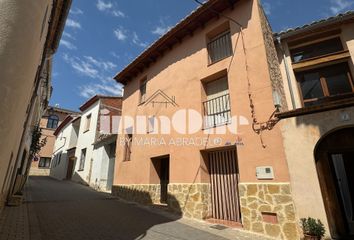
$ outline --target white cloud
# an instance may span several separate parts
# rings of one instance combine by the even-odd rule
[[[110,2],[105,2],[102,0],[98,0],[97,4],[96,5],[98,9],[98,10],[103,11],[105,11],[109,9],[113,8],[113,4]]]
[[[91,63],[97,67],[102,69],[106,71],[113,70],[118,66],[113,63],[109,61],[104,61],[98,60],[94,58],[91,56],[85,56],[84,58],[89,62]]]
[[[76,38],[70,34],[66,32],[63,32],[63,37],[70,38],[68,39],[76,40]]]
[[[170,26],[166,27],[156,26],[154,30],[153,29],[152,33],[158,35],[162,35],[164,34],[172,28]]]
[[[118,10],[113,10],[115,11],[112,11],[113,16],[117,17],[121,17],[124,18],[125,16],[125,15],[122,11]]]
[[[72,19],[68,18],[66,22],[66,26],[73,28],[81,29],[81,24],[78,22]]]
[[[102,0],[98,0],[96,4],[96,6],[99,11],[106,12],[116,17],[120,17],[124,18],[125,16],[125,15],[122,11],[118,10],[114,3],[113,3],[109,1],[106,2]]]
[[[104,61],[100,59],[95,58],[91,56],[77,57],[73,57],[68,54],[64,54],[63,57],[64,61],[70,65],[79,75],[84,76],[90,78],[86,80],[89,82],[81,86],[79,86],[78,93],[81,97],[89,98],[97,94],[108,95],[121,96],[122,92],[122,88],[120,84],[116,83],[112,78],[113,72],[117,65],[109,61]]]
[[[133,37],[132,42],[136,45],[144,48],[148,46],[148,43],[144,42],[141,41],[136,32],[133,32]]]
[[[75,15],[81,15],[85,13],[81,10],[82,9],[77,8],[75,9],[70,9],[70,14]]]
[[[153,34],[160,35],[160,36],[164,34],[169,31],[169,30],[173,27],[169,25],[166,23],[166,18],[160,18],[159,23],[158,25],[154,27],[154,29],[150,32]]]
[[[271,4],[267,2],[265,2],[261,5],[263,5],[263,8],[266,15],[271,15]]]
[[[124,29],[120,28],[117,28],[119,29],[114,30],[114,34],[118,40],[123,41],[127,38],[125,31],[126,32]]]
[[[337,14],[350,7],[354,4],[354,1],[348,0],[331,0],[331,5],[330,9],[333,14]]]
[[[112,51],[112,52],[109,53],[115,58],[118,59],[120,59],[120,56],[116,53]]]
[[[63,39],[62,40],[61,38],[60,45],[64,46],[69,49],[72,50],[78,49],[77,48],[75,45],[68,41]]]
[[[121,96],[122,94],[122,89],[120,85],[112,80],[112,83],[106,84],[101,84],[103,83],[98,84],[92,83],[85,85],[79,87],[79,95],[85,98],[90,98],[95,95],[100,95]]]
[[[64,61],[71,65],[71,66],[75,71],[81,75],[96,79],[99,78],[99,72],[93,65],[88,62],[84,61],[77,57],[71,57],[67,54],[64,54],[63,57]]]

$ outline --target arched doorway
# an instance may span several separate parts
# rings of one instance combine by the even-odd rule
[[[353,239],[354,235],[354,127],[347,127],[332,132],[323,137],[318,143],[315,149],[316,166],[325,207],[331,234],[333,238],[346,239]]]

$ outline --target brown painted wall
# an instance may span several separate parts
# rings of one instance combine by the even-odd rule
[[[230,26],[233,47],[236,49],[234,58],[230,57],[209,66],[206,47],[206,34],[226,22],[224,18],[208,22],[204,29],[197,30],[192,37],[190,36],[183,39],[182,43],[176,45],[153,65],[127,84],[124,91],[123,115],[133,116],[140,115],[171,116],[178,110],[187,108],[202,112],[202,103],[203,99],[202,80],[222,71],[228,71],[228,80],[231,102],[231,115],[243,115],[252,123],[250,104],[248,97],[248,86],[245,62],[239,28],[236,24],[230,22]],[[170,183],[196,183],[209,181],[208,173],[199,150],[212,148],[211,144],[198,147],[187,146],[183,147],[171,146],[132,146],[131,162],[123,162],[124,152],[123,146],[118,141],[114,184],[141,184],[156,183],[150,158],[163,155],[170,154]],[[223,13],[235,19],[244,26],[244,34],[252,93],[258,121],[262,122],[268,120],[275,109],[272,98],[272,88],[260,18],[259,10],[257,1],[249,0],[236,4],[234,10],[228,10]],[[251,125],[238,127],[245,145],[237,148],[241,182],[257,182],[256,175],[256,166],[273,166],[275,174],[274,182],[289,182],[289,177],[283,149],[281,134],[278,127],[263,133],[263,139],[267,147],[263,149],[259,135],[253,132]],[[139,81],[147,75],[147,98],[160,89],[169,96],[175,96],[177,107],[161,105],[139,105]],[[232,134],[219,135],[223,142],[236,142],[237,136]],[[172,131],[171,135],[163,135],[167,142],[169,138],[186,137]],[[207,137],[201,131],[192,137]],[[162,135],[153,135],[157,138]]]

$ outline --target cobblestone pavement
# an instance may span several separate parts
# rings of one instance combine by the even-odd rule
[[[161,210],[148,207],[142,207],[113,198],[109,194],[97,192],[87,187],[75,183],[58,181],[45,177],[31,177],[26,187],[26,203],[19,207],[6,207],[0,215],[0,240],[100,240],[130,240],[134,239],[161,240],[174,240],[178,239],[189,240],[193,239],[200,240],[224,240],[228,239],[243,240],[260,240],[266,238],[256,235],[252,235],[243,231],[234,229],[217,230],[209,227],[212,225],[202,222],[185,219],[179,219]]]

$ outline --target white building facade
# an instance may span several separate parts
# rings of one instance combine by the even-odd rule
[[[78,132],[78,138],[75,153],[76,160],[72,180],[78,182],[88,185],[98,190],[106,191],[110,191],[113,182],[115,155],[115,148],[117,135],[108,133],[103,134],[100,131],[100,123],[101,109],[109,110],[111,117],[119,112],[120,114],[121,98],[104,96],[94,96],[79,108],[82,112],[82,116],[80,120],[80,128]]]
[[[57,129],[54,134],[56,138],[53,150],[52,160],[51,163],[50,176],[56,179],[61,180],[71,180],[74,173],[74,168],[76,160],[75,155],[75,151],[77,143],[78,138],[78,134],[80,126],[80,116],[68,116]]]

